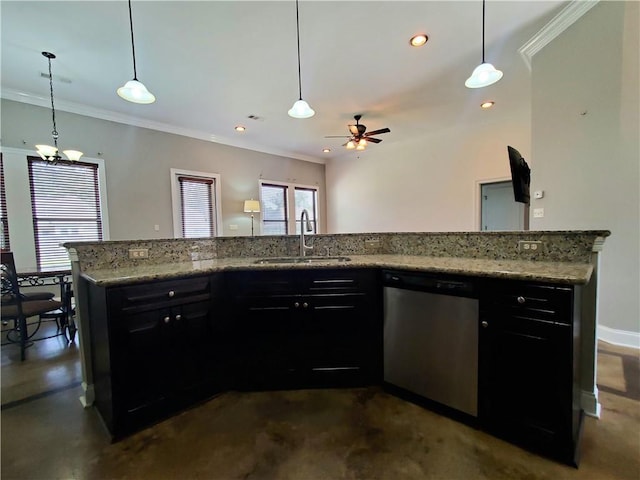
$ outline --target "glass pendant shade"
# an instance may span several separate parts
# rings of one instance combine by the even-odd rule
[[[303,119],[312,117],[316,113],[309,105],[306,101],[300,99],[294,103],[292,107],[288,112],[289,116],[294,118]]]
[[[71,161],[77,161],[82,157],[83,153],[83,152],[75,150],[64,150],[63,152],[66,157]]]
[[[49,145],[45,145],[41,144],[35,146],[37,150],[37,152],[40,156],[42,159],[47,160],[50,158],[54,158],[58,151],[58,149],[57,148]]]
[[[468,88],[479,88],[488,86],[495,83],[501,79],[503,75],[503,71],[497,70],[491,63],[483,63],[474,69],[470,77],[465,82],[465,86]]]
[[[156,97],[150,92],[149,92],[145,85],[137,80],[134,79],[129,81],[123,86],[117,89],[117,94],[122,98],[132,103],[145,104],[150,104],[156,101]]]

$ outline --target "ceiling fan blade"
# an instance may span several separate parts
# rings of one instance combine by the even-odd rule
[[[323,138],[350,138],[350,136],[344,135],[340,135],[336,136],[326,136]]]
[[[363,137],[365,138],[367,142],[378,143],[379,143],[383,140],[379,139],[370,137],[366,136],[368,137]]]
[[[376,130],[369,132],[366,133],[365,136],[369,136],[381,134],[390,132],[390,129],[388,128],[384,128],[382,129]]]

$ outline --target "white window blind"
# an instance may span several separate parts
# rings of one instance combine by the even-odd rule
[[[263,183],[261,185],[262,216],[263,226],[262,233],[265,235],[284,235],[288,234],[287,197],[288,186]]]
[[[102,241],[102,225],[98,176],[98,165],[89,163],[60,161],[55,165],[34,157],[28,157],[28,163],[36,252],[37,268],[44,270],[52,270],[70,268],[70,262],[65,248],[60,244],[71,241]]]
[[[215,221],[212,188],[215,188],[214,180],[209,178],[204,178],[182,176],[178,177],[180,188],[180,195],[182,218],[182,237],[187,238],[211,237],[215,236]]]
[[[3,250],[10,250],[8,217],[7,214],[7,208],[5,188],[5,179],[3,165],[2,155],[0,152],[0,221],[1,225],[0,242],[0,248]]]

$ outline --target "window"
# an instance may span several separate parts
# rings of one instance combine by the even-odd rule
[[[261,186],[261,197],[263,226],[262,235],[284,235],[288,233],[287,197],[288,187],[283,185],[276,185],[263,183]]]
[[[260,183],[260,194],[262,210],[262,235],[277,235],[300,234],[300,217],[305,208],[309,214],[309,218],[313,228],[313,233],[318,233],[318,191],[316,187],[264,181]],[[293,221],[288,220],[293,217]]]
[[[51,164],[38,158],[28,157],[28,165],[37,265],[40,270],[70,269],[70,262],[65,248],[60,244],[71,241],[101,241],[103,237],[98,174],[98,165],[90,163],[61,161],[56,164]]]
[[[198,238],[218,236],[222,234],[219,221],[220,217],[220,174],[182,170],[172,168],[171,172],[174,234],[175,238]]]
[[[295,187],[294,191],[295,193],[295,207],[296,229],[296,234],[300,234],[300,220],[302,211],[306,209],[309,215],[309,218],[313,228],[313,233],[317,233],[317,221],[316,216],[317,210],[316,206],[317,190],[312,188]]]
[[[5,250],[10,250],[9,232],[5,186],[5,180],[2,156],[0,152],[0,225],[1,229],[0,236],[0,249]]]
[[[215,226],[213,208],[212,190],[213,180],[202,178],[180,176],[178,179],[180,186],[180,191],[182,218],[182,236],[186,238],[210,237],[215,236]]]

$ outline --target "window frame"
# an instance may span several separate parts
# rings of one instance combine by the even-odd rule
[[[320,219],[321,217],[320,207],[321,203],[320,198],[320,189],[318,185],[312,185],[260,179],[258,187],[261,205],[263,204],[262,193],[262,186],[267,185],[282,186],[287,188],[287,235],[298,235],[296,232],[296,226],[300,223],[296,216],[295,193],[296,189],[305,190],[311,190],[315,191],[315,224],[316,230],[315,235],[322,232]],[[262,210],[260,216],[260,230],[259,235],[263,235],[262,228],[264,223]]]
[[[211,180],[211,198],[214,203],[213,208],[215,237],[223,236],[221,204],[221,175],[216,173],[194,171],[174,168],[170,168],[170,174],[172,205],[172,214],[174,238],[186,238],[183,236],[182,215],[182,206],[179,177],[190,177],[205,180]]]

